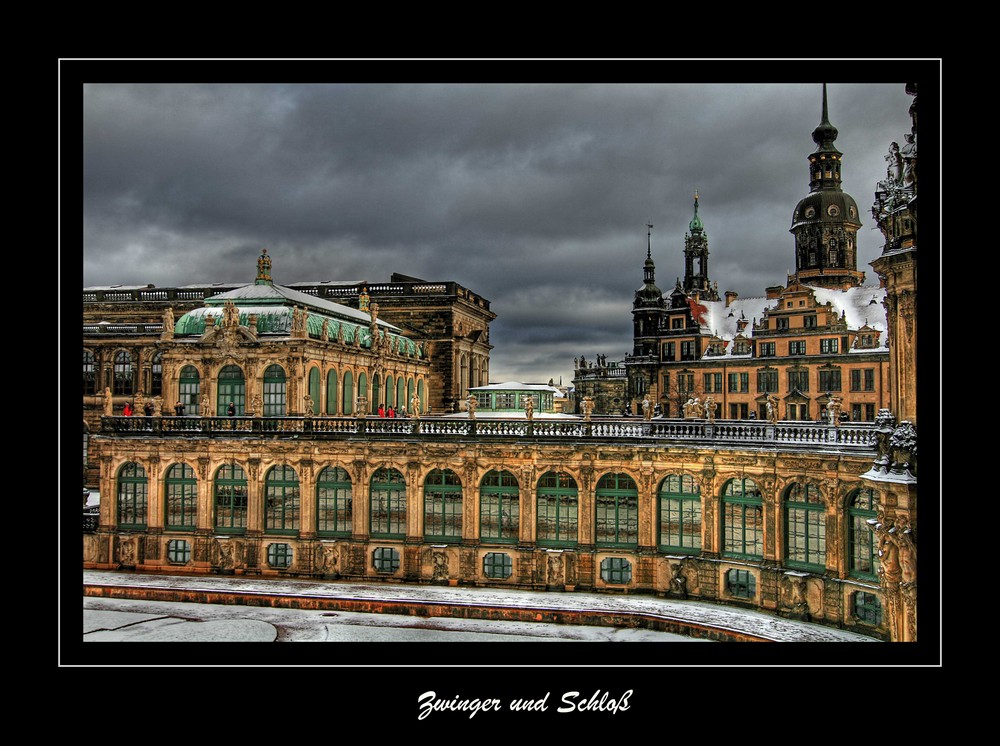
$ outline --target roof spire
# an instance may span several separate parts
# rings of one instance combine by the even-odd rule
[[[827,83],[823,83],[822,113],[821,122],[811,135],[815,143],[820,146],[817,152],[831,151],[837,153],[836,149],[833,144],[839,134],[837,129],[829,122],[828,108]]]
[[[695,189],[694,198],[694,212],[692,220],[689,223],[689,232],[700,232],[704,231],[704,226],[702,221],[698,214],[698,201],[699,197],[697,189]]]
[[[647,260],[651,260],[651,230],[654,226],[648,221],[646,225],[647,229]]]

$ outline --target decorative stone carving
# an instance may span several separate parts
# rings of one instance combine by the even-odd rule
[[[254,417],[258,418],[262,416],[263,405],[263,401],[260,394],[254,394],[251,398],[251,405]]]
[[[565,585],[564,572],[564,565],[562,553],[549,553],[547,561],[547,584],[551,586],[560,586]]]
[[[644,397],[641,404],[643,416],[643,419],[648,421],[652,419],[653,412],[651,403],[647,393]]]
[[[320,336],[321,341],[328,341],[329,337],[329,319],[324,318],[322,322]]]
[[[267,254],[266,248],[262,248],[262,252],[257,262],[257,272],[256,281],[271,283],[271,259]]]
[[[134,568],[135,564],[136,549],[135,538],[124,536],[120,536],[118,542],[119,568]]]
[[[260,474],[260,470],[261,460],[258,458],[249,458],[247,461],[247,470],[251,479],[255,481],[257,480]]]
[[[315,558],[315,566],[317,571],[326,575],[334,574],[338,573],[339,555],[337,544],[321,544],[316,547]]]
[[[826,406],[827,424],[837,428],[840,423],[840,415],[842,404],[842,398],[838,396],[830,396],[829,400]]]
[[[688,599],[688,591],[687,586],[688,580],[684,571],[683,560],[670,565],[671,572],[670,589],[670,595],[683,599]]]
[[[433,567],[432,576],[432,581],[445,582],[449,581],[448,557],[447,553],[442,551],[434,551],[432,554],[432,563]]]
[[[414,394],[410,400],[410,415],[415,419],[420,419],[421,409],[421,401],[418,395]]]
[[[239,540],[233,539],[215,539],[213,549],[213,554],[215,558],[214,564],[221,570],[226,571],[233,571],[242,565],[243,561],[243,544]]]
[[[778,419],[778,398],[772,393],[768,393],[766,400],[766,414],[768,422],[773,425],[777,423]]]
[[[466,398],[467,406],[468,418],[472,420],[476,419],[475,413],[476,409],[478,403],[474,395],[470,395]]]
[[[103,400],[103,414],[108,417],[113,416],[113,399],[111,389],[107,387],[104,389]]]
[[[533,421],[534,411],[533,397],[529,395],[524,395],[523,399],[525,414],[527,421]]]
[[[707,396],[704,403],[704,416],[710,423],[714,423],[716,418],[716,409],[714,400],[712,396]]]
[[[175,321],[173,309],[168,306],[164,311],[162,316],[163,330],[160,337],[161,340],[172,340],[174,337]]]
[[[594,409],[594,399],[590,396],[585,396],[581,403],[581,408],[584,416],[584,420],[587,422],[591,421],[591,417]]]
[[[304,415],[308,417],[314,414],[313,400],[311,396],[307,393],[303,396],[304,408]]]
[[[787,572],[782,575],[780,580],[783,606],[788,614],[793,618],[804,620],[809,620],[811,616],[806,596],[807,591],[806,574],[794,572]]]

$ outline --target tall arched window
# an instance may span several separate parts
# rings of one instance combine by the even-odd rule
[[[516,543],[519,537],[519,486],[516,478],[511,472],[492,470],[485,475],[480,485],[480,537],[483,541]]]
[[[436,469],[426,477],[424,487],[424,538],[442,541],[460,541],[462,537],[462,485],[456,473],[449,469],[442,470]]]
[[[236,415],[241,416],[245,413],[245,392],[246,388],[244,374],[241,368],[235,365],[227,365],[219,372],[216,414],[223,417],[227,412],[229,402],[233,402],[236,409]]]
[[[367,398],[368,394],[368,383],[367,376],[364,372],[358,373],[357,386],[357,395],[359,399],[363,397]],[[369,401],[368,412],[376,411],[378,405],[374,405],[376,409],[372,409],[373,403]]]
[[[247,522],[248,488],[245,472],[238,464],[225,464],[217,470],[214,481],[215,529],[222,532],[242,533],[246,530]]]
[[[405,538],[406,530],[406,514],[407,508],[405,479],[398,470],[391,468],[379,468],[372,476],[370,486],[370,535],[382,538]]]
[[[119,528],[145,529],[147,524],[148,482],[146,474],[142,466],[134,462],[126,462],[119,471],[117,483],[117,524]]]
[[[134,392],[134,372],[131,355],[128,351],[120,350],[115,353],[113,366],[114,378],[114,383],[113,392],[117,395],[126,395],[131,396]]]
[[[849,573],[855,577],[871,580],[877,579],[878,559],[874,534],[867,521],[876,518],[878,506],[874,492],[869,488],[861,488],[852,493],[848,500],[848,533]]]
[[[326,414],[331,415],[336,415],[338,411],[337,404],[338,392],[337,371],[332,369],[327,373],[326,400]]]
[[[754,559],[763,559],[763,523],[762,496],[759,488],[752,479],[731,479],[724,485],[722,494],[723,508],[723,551],[725,555],[741,558]]]
[[[428,407],[425,390],[424,381],[420,380],[417,384],[417,395],[420,400],[421,412],[423,413],[428,411]]]
[[[353,372],[349,370],[344,372],[343,377],[343,387],[342,410],[345,415],[353,414],[354,408],[354,397]]]
[[[405,384],[403,378],[397,378],[396,387],[396,405],[397,409],[408,409],[409,405],[405,395]]]
[[[663,551],[694,553],[700,550],[701,542],[702,509],[699,484],[689,475],[669,475],[661,483],[658,493],[659,525],[658,545]]]
[[[270,533],[296,533],[300,527],[300,492],[299,481],[296,471],[290,466],[282,465],[271,468],[266,476],[264,498],[265,530]]]
[[[310,369],[309,378],[309,394],[312,400],[311,412],[306,414],[319,414],[320,410],[320,373],[318,368],[314,367]]]
[[[598,482],[595,498],[596,513],[595,530],[595,542],[601,546],[632,546],[638,544],[638,492],[634,480],[625,473],[610,473],[602,476]]]
[[[378,406],[384,403],[381,399],[382,395],[381,377],[378,373],[372,375],[371,384],[371,395],[369,405],[369,411],[373,413],[377,412]]]
[[[784,496],[785,522],[785,554],[786,562],[789,566],[822,571],[825,567],[826,539],[825,535],[826,525],[825,506],[819,489],[813,484],[804,485],[796,483],[788,486]]]
[[[386,377],[385,394],[385,399],[386,407],[392,406],[396,407],[394,381],[393,377],[390,375]]]
[[[97,374],[95,357],[92,351],[85,349],[83,351],[83,395],[92,395],[97,393]]]
[[[571,545],[578,542],[578,491],[577,484],[571,476],[563,472],[548,472],[540,478],[537,487],[536,539],[540,545]]]
[[[346,470],[338,466],[325,468],[321,471],[317,480],[317,530],[320,535],[350,535],[352,531],[352,511],[353,507],[351,478]]]
[[[151,363],[150,396],[158,396],[162,395],[162,352],[156,352],[153,357]]]
[[[284,369],[280,365],[274,364],[265,369],[263,380],[263,416],[286,416],[286,378]]]
[[[180,371],[179,386],[179,398],[185,408],[185,413],[189,415],[198,416],[200,413],[199,407],[200,397],[200,379],[198,371],[194,366],[187,365]]]
[[[405,400],[404,405],[408,412],[412,415],[414,413],[411,411],[411,404],[414,394],[415,389],[414,382],[413,378],[409,378],[407,382],[407,388]]]
[[[171,465],[166,473],[165,482],[165,506],[166,510],[165,527],[169,530],[191,531],[197,527],[197,481],[194,470],[188,464],[180,463]]]
[[[462,354],[460,358],[460,365],[459,390],[458,394],[460,398],[464,398],[468,396],[469,380],[469,363],[467,355]]]

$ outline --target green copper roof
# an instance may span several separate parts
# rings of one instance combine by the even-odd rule
[[[704,226],[698,212],[698,195],[696,191],[694,198],[694,215],[692,219],[689,223],[689,230],[692,232],[700,232],[704,231]]]

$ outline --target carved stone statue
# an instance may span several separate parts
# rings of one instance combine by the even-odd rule
[[[163,330],[161,334],[161,339],[166,340],[174,339],[175,322],[173,309],[168,306],[164,311],[162,319],[163,325]]]
[[[478,403],[474,395],[470,394],[467,399],[467,408],[469,419],[476,419],[475,415],[476,409]]]
[[[670,586],[671,594],[683,599],[688,599],[687,583],[687,579],[684,573],[683,563],[679,562],[671,565],[672,576]]]
[[[253,417],[261,417],[263,408],[263,402],[262,398],[260,394],[254,394],[251,398],[251,404],[253,411]]]
[[[448,561],[448,553],[435,551],[432,555],[433,570],[432,581],[442,581],[446,582],[449,580]]]
[[[839,426],[840,420],[840,414],[842,401],[841,397],[831,396],[826,406],[827,420],[829,425],[836,427]]]
[[[337,549],[335,545],[328,544],[324,544],[317,547],[316,554],[316,570],[324,574],[332,574],[336,572],[338,563]]]
[[[585,421],[590,421],[594,406],[593,398],[589,396],[585,396],[581,403],[581,407]]]
[[[642,408],[643,418],[648,421],[652,419],[652,406],[647,393],[644,397],[641,404]]]
[[[322,322],[320,336],[321,341],[327,341],[329,338],[329,319],[324,318]]]
[[[342,322],[338,322],[337,327],[337,331],[336,338],[339,343],[343,344],[344,340],[344,327]]]
[[[766,407],[767,419],[770,424],[777,424],[778,418],[778,402],[777,397],[772,394],[767,394]]]
[[[715,423],[716,411],[714,400],[712,396],[708,396],[705,400],[704,405],[704,414],[706,419],[710,422]]]
[[[525,413],[527,421],[533,421],[534,411],[533,396],[527,395],[523,397]]]
[[[267,254],[266,248],[262,248],[262,253],[258,259],[257,264],[257,275],[256,280],[261,281],[271,282],[271,268],[272,260]]]
[[[906,142],[900,150],[900,154],[903,160],[903,183],[904,187],[909,187],[914,185],[917,179],[916,171],[917,165],[917,148],[916,137],[914,133],[907,133],[904,136]]]
[[[312,397],[307,393],[303,396],[304,408],[304,413],[306,417],[310,416],[314,414],[314,405]]]
[[[563,559],[561,554],[549,554],[547,565],[548,574],[547,583],[550,585],[564,585],[563,572]]]
[[[106,387],[103,394],[103,412],[104,416],[113,416],[113,399],[111,389]]]
[[[235,304],[232,300],[226,300],[223,306],[222,313],[222,327],[228,329],[239,327],[239,311]]]
[[[415,394],[411,397],[410,404],[410,412],[411,416],[415,419],[420,419],[421,407],[421,402],[419,397]]]
[[[135,565],[135,541],[131,538],[120,540],[119,547],[119,566],[132,567]]]

